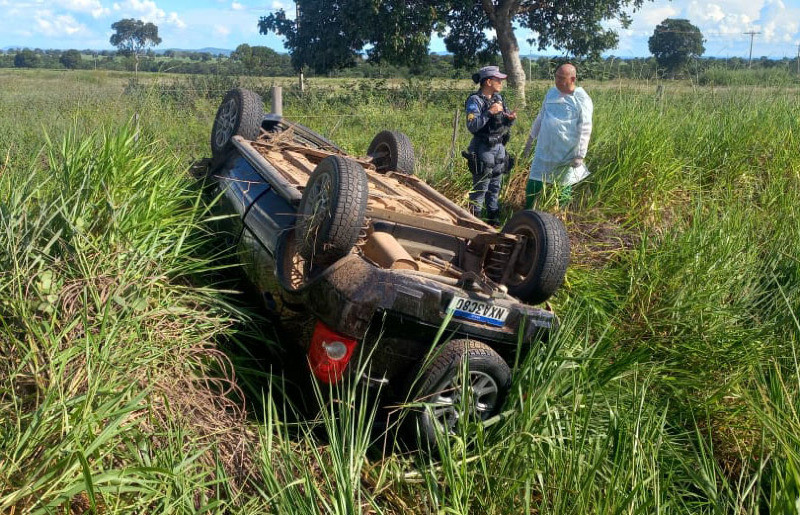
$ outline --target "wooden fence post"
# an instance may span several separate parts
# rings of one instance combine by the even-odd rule
[[[456,145],[458,133],[459,122],[461,110],[456,108],[453,121],[453,133],[451,141],[451,145],[449,157],[450,163],[450,171],[452,171],[455,165]]]

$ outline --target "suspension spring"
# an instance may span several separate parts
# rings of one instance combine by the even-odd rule
[[[491,246],[486,259],[484,267],[486,275],[492,280],[499,283],[501,281],[506,268],[510,265],[509,261],[514,248],[514,240],[501,240]]]

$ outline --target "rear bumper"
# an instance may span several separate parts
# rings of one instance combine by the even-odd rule
[[[341,259],[299,288],[291,290],[279,276],[288,301],[304,305],[327,325],[337,331],[357,339],[363,339],[376,315],[380,314],[399,319],[405,331],[413,332],[412,327],[418,326],[421,331],[438,331],[447,318],[447,308],[454,295],[465,296],[509,309],[508,315],[502,328],[461,318],[451,318],[447,330],[463,337],[472,337],[488,343],[516,345],[520,340],[527,341],[533,338],[544,338],[556,327],[557,319],[550,309],[526,305],[508,296],[493,298],[477,292],[467,292],[463,289],[399,270],[388,270],[375,267],[355,254]]]

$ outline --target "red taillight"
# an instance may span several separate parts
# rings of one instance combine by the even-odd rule
[[[308,357],[311,369],[314,375],[321,381],[329,384],[337,382],[342,376],[358,341],[335,332],[318,320],[313,333],[308,352]]]

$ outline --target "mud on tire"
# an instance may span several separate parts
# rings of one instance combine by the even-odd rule
[[[254,140],[258,137],[264,116],[263,102],[259,95],[247,89],[235,88],[226,94],[216,114],[211,134],[212,157],[217,161],[223,158],[234,147],[230,139],[235,135],[239,135],[249,140]]]
[[[368,185],[366,173],[362,167],[354,161],[338,156],[329,156],[321,161],[310,176],[304,190],[298,209],[298,218],[295,231],[299,254],[317,268],[327,266],[349,253],[356,242],[364,223],[368,194]]]
[[[409,444],[425,450],[437,449],[437,439],[443,435],[455,433],[459,424],[465,419],[473,421],[484,421],[497,414],[502,406],[511,384],[511,371],[501,356],[484,343],[467,339],[458,339],[449,342],[443,346],[437,356],[428,364],[420,363],[410,375],[407,386],[412,402],[417,405],[408,415],[406,422],[406,436]],[[463,399],[464,394],[470,395],[468,399]],[[463,373],[466,364],[466,377]],[[466,407],[466,413],[461,410]]]
[[[395,171],[410,175],[414,173],[415,158],[413,148],[409,139],[404,133],[396,131],[384,130],[377,134],[368,147],[367,154],[373,158],[373,161],[378,171]]]
[[[509,265],[513,267],[510,276],[506,283],[509,293],[531,304],[538,304],[550,298],[563,283],[569,262],[570,252],[569,238],[562,222],[551,214],[530,210],[524,210],[514,214],[503,228],[502,233],[526,236],[525,247],[514,262]]]

